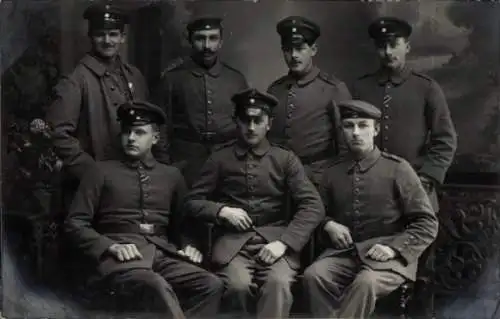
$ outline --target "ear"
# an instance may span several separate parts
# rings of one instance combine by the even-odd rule
[[[312,56],[315,56],[317,54],[318,50],[318,45],[317,43],[313,43],[311,46],[312,54]]]
[[[152,126],[153,131],[153,135],[152,144],[155,145],[159,142],[160,138],[160,131],[159,127]]]
[[[410,43],[408,39],[406,39],[406,51],[407,55],[411,50],[411,46]]]
[[[269,116],[268,119],[267,128],[266,126],[266,131],[270,131],[270,130],[272,126],[273,120],[274,118],[271,116]]]
[[[375,131],[374,133],[374,137],[378,136],[380,132],[380,122],[376,120],[374,120],[374,127]]]
[[[123,32],[119,42],[122,44],[125,43],[127,35],[127,33],[125,32]]]

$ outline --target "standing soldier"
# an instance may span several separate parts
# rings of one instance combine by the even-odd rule
[[[431,198],[435,211],[439,210],[435,188],[443,182],[446,172],[451,164],[457,146],[457,137],[445,97],[439,85],[432,79],[426,75],[415,71],[406,65],[406,57],[410,50],[409,37],[413,28],[406,22],[394,17],[384,17],[376,20],[369,27],[369,34],[374,40],[381,62],[381,66],[376,72],[365,75],[355,81],[352,91],[354,97],[372,103],[382,111],[381,126],[381,131],[377,139],[377,144],[381,149],[402,157],[409,161],[416,170]]]
[[[355,81],[352,90],[353,96],[371,103],[379,108],[382,112],[380,133],[377,139],[377,144],[382,150],[405,158],[417,172],[424,186],[430,197],[434,210],[438,213],[439,207],[436,188],[443,183],[447,171],[452,162],[457,146],[457,137],[445,96],[438,83],[428,76],[413,70],[406,64],[406,57],[410,50],[409,36],[413,30],[408,23],[400,19],[392,17],[383,17],[376,20],[369,26],[368,33],[374,41],[381,62],[381,66],[376,72],[365,75]],[[433,254],[430,250],[426,251],[421,260],[426,263],[419,268],[419,283],[432,281],[433,265]],[[423,311],[431,312],[432,306],[432,294],[422,293],[421,302],[424,306],[416,308]],[[416,286],[425,290],[426,286]]]
[[[337,102],[351,98],[349,91],[344,83],[332,76],[326,74],[313,64],[313,58],[318,50],[316,41],[320,34],[320,28],[313,22],[301,17],[292,16],[284,19],[277,24],[277,31],[281,37],[281,43],[284,59],[289,69],[289,73],[275,81],[268,89],[268,93],[277,97],[279,101],[276,111],[273,125],[269,134],[269,139],[273,142],[286,146],[296,153],[305,167],[313,182],[317,185],[323,171],[328,164],[328,160],[338,154],[341,142],[338,117]]]
[[[165,70],[158,90],[155,94],[157,104],[165,109],[169,119],[167,134],[169,142],[169,153],[173,162],[179,162],[186,180],[189,185],[215,146],[232,142],[236,137],[236,127],[232,118],[232,108],[231,99],[232,95],[247,87],[247,82],[242,73],[220,60],[219,53],[223,43],[223,29],[220,18],[207,17],[194,20],[187,25],[188,36],[193,52],[191,56],[169,67]]]
[[[128,21],[127,15],[115,6],[99,4],[93,4],[84,11],[84,18],[88,20],[88,34],[91,44],[91,51],[81,59],[72,73],[62,79],[55,88],[55,100],[49,108],[46,118],[52,129],[53,142],[57,155],[64,161],[65,181],[65,202],[67,207],[79,182],[86,172],[94,166],[96,160],[103,160],[115,158],[120,152],[119,136],[120,126],[116,117],[116,111],[119,105],[131,99],[146,99],[148,95],[145,79],[137,68],[124,62],[120,56],[119,51],[126,38],[125,25]],[[155,154],[160,161],[166,161],[161,148],[157,148],[160,152]]]
[[[304,168],[295,154],[288,150],[270,144],[266,137],[271,125],[272,110],[278,102],[273,96],[250,89],[235,95],[233,100],[236,108],[234,112],[240,135],[237,142],[212,154],[201,170],[200,177],[194,184],[186,200],[187,214],[206,221],[215,223],[216,234],[212,250],[212,261],[227,285],[223,302],[226,309],[248,314],[256,302],[257,318],[288,318],[293,299],[291,286],[300,267],[299,254],[314,230],[324,217],[324,210],[318,192],[306,175]],[[287,207],[289,196],[294,203],[293,207]]]

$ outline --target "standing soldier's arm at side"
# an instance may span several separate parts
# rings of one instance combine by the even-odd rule
[[[170,164],[169,147],[169,142],[171,138],[171,134],[173,129],[172,124],[172,85],[171,78],[168,73],[169,69],[167,68],[162,74],[159,84],[154,88],[151,99],[153,103],[159,106],[165,113],[167,117],[165,125],[160,125],[160,138],[154,149],[155,150],[154,154],[158,161],[166,164]]]
[[[46,119],[52,131],[51,134],[56,154],[61,158],[71,174],[81,179],[87,170],[95,166],[95,162],[91,155],[85,152],[80,142],[76,136],[82,111],[82,98],[84,89],[82,82],[77,79],[75,74],[68,77],[64,77],[54,88],[54,99],[47,112]]]
[[[431,80],[429,86],[426,101],[428,104],[426,108],[429,112],[426,116],[430,136],[426,153],[425,153],[422,166],[418,173],[430,177],[437,183],[442,184],[444,180],[446,172],[451,164],[457,147],[457,135],[451,117],[445,96],[441,88],[435,81]]]
[[[339,82],[335,88],[336,90],[335,95],[338,101],[332,100],[331,112],[331,116],[333,124],[336,129],[335,133],[336,137],[335,140],[337,144],[335,149],[338,150],[338,156],[341,156],[346,153],[348,149],[343,136],[340,115],[337,105],[337,102],[342,102],[343,101],[351,100],[352,98],[351,94],[347,86],[344,82]]]

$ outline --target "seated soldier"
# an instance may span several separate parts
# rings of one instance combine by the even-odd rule
[[[291,286],[300,267],[299,254],[314,230],[324,218],[324,210],[319,194],[307,176],[301,163],[294,153],[277,146],[270,145],[266,137],[271,125],[272,109],[277,103],[276,97],[252,89],[248,89],[232,96],[232,100],[235,105],[235,119],[239,132],[239,140],[233,144],[214,152],[206,162],[186,199],[186,214],[214,223],[219,234],[215,239],[212,249],[212,261],[227,286],[222,306],[227,310],[246,314],[253,312],[250,308],[255,306],[253,299],[257,299],[256,306],[257,317],[286,318],[289,314],[292,303]],[[293,210],[287,209],[288,198],[292,198]]]
[[[154,105],[140,101],[131,101],[120,106],[116,112],[121,125],[121,142],[123,149],[123,158],[100,162],[95,170],[87,172],[80,185],[65,223],[65,230],[72,243],[95,261],[99,280],[116,287],[138,288],[151,294],[167,318],[184,318],[176,293],[190,297],[183,300],[187,316],[213,316],[217,312],[223,292],[223,284],[219,277],[195,265],[201,261],[201,253],[190,242],[188,237],[177,232],[181,223],[179,214],[186,188],[184,180],[179,170],[157,162],[152,155],[151,147],[159,141],[159,126],[165,123],[165,115],[161,109]]]
[[[418,257],[437,238],[438,222],[430,201],[417,175],[408,162],[397,156],[382,152],[374,145],[374,139],[379,132],[379,121],[381,113],[375,106],[359,100],[344,101],[339,104],[343,133],[349,149],[347,156],[337,161],[326,171],[320,186],[320,193],[324,202],[327,216],[320,230],[326,235],[327,248],[313,264],[305,270],[303,281],[306,295],[310,298],[311,313],[314,317],[347,318],[366,318],[374,311],[376,300],[396,289],[407,280],[415,280]]]

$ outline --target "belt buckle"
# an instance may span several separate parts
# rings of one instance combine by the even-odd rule
[[[142,223],[138,225],[139,226],[141,233],[146,234],[153,234],[155,229],[154,224]]]

